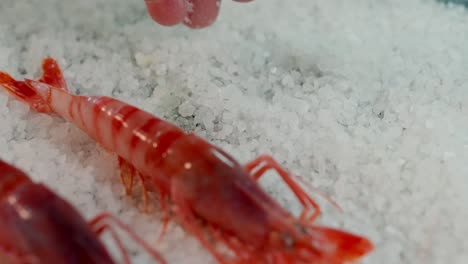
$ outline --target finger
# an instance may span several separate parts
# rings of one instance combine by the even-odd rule
[[[220,0],[188,0],[189,5],[187,10],[188,10],[187,18],[184,20],[184,24],[191,28],[201,28],[206,27],[212,24],[216,19],[218,15],[220,6]]]
[[[172,26],[180,23],[183,21],[187,14],[185,0],[145,0],[148,12],[152,18],[154,20],[158,23],[165,26]]]

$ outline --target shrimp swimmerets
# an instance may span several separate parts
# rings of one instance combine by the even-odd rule
[[[166,203],[170,200],[172,210],[184,227],[191,233],[222,263],[343,263],[356,260],[373,250],[373,245],[368,239],[340,230],[313,225],[314,220],[320,215],[320,208],[299,184],[296,178],[285,170],[270,156],[261,156],[243,166],[224,151],[192,133],[187,133],[174,125],[135,107],[110,97],[73,95],[69,93],[61,71],[53,59],[48,58],[43,61],[43,76],[37,81],[29,80],[17,81],[5,73],[0,73],[0,85],[37,111],[45,113],[55,113],[74,123],[105,148],[114,152],[118,155],[121,167],[121,177],[128,191],[132,189],[134,175],[138,175],[144,188],[145,202],[147,198],[147,191],[154,191],[159,194],[162,209],[167,213],[169,209]],[[269,169],[275,170],[290,188],[303,206],[303,212],[299,217],[295,217],[267,194],[258,183],[258,179]],[[122,172],[130,172],[131,177],[130,181],[125,182]],[[217,241],[226,246],[220,248],[210,241]],[[230,249],[231,254],[224,254],[225,249]]]
[[[72,206],[45,186],[34,182],[22,171],[0,160],[0,263],[38,264],[45,263],[96,264],[111,264],[115,263],[103,244],[98,240],[98,236],[106,230],[112,235],[123,255],[125,263],[130,263],[130,259],[111,222],[128,234],[160,263],[166,263],[163,258],[125,225],[113,216],[105,213],[99,215],[87,223]]]

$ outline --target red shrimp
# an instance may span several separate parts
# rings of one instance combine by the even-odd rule
[[[107,229],[115,240],[124,257],[125,263],[130,263],[130,259],[111,223],[115,224],[128,234],[139,244],[149,252],[154,259],[160,263],[166,263],[163,258],[125,225],[113,216],[106,213],[100,214],[88,223],[80,216],[76,209],[45,186],[34,182],[21,170],[0,160],[0,263],[38,264],[43,263],[96,264],[111,264],[116,263],[98,238]]]
[[[171,211],[188,231],[195,235],[220,263],[345,263],[359,259],[373,250],[373,244],[367,238],[336,229],[314,225],[314,221],[321,213],[319,207],[298,182],[296,178],[279,165],[271,156],[263,155],[243,166],[227,153],[192,133],[187,133],[176,126],[135,107],[109,97],[72,95],[68,91],[60,69],[53,59],[47,58],[43,64],[44,75],[37,81],[17,81],[5,73],[0,73],[0,84],[17,97],[39,112],[55,113],[74,123],[105,148],[118,154],[121,167],[121,177],[128,191],[132,189],[134,175],[138,175],[144,188],[145,202],[147,190],[159,193],[162,210],[168,215],[167,201],[172,202]],[[298,218],[289,212],[265,192],[258,183],[258,179],[269,169],[276,171],[293,192],[303,206],[303,213]],[[129,172],[131,179],[126,181],[123,172]]]

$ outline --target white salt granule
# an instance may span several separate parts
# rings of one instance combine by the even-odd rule
[[[287,74],[287,75],[284,76],[281,81],[282,85],[288,88],[292,88],[294,85],[294,80],[292,76]]]
[[[165,75],[167,72],[167,66],[164,64],[159,64],[156,69],[156,75],[161,76]]]
[[[26,115],[29,110],[29,106],[17,100],[10,100],[9,103],[9,108],[20,116],[20,117]]]
[[[181,104],[178,108],[179,110],[179,114],[183,116],[184,117],[192,116],[194,113],[196,109],[189,101],[185,101],[185,102]]]

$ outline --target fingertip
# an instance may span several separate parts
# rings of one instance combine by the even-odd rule
[[[179,24],[183,21],[187,14],[186,9],[186,5],[184,0],[144,0],[147,7],[148,12],[152,19],[158,23],[164,26],[171,26]]]
[[[220,0],[189,0],[189,5],[190,5],[188,13],[186,19],[184,20],[184,24],[189,27],[193,29],[202,28],[206,27],[214,23],[218,15],[220,7]]]

